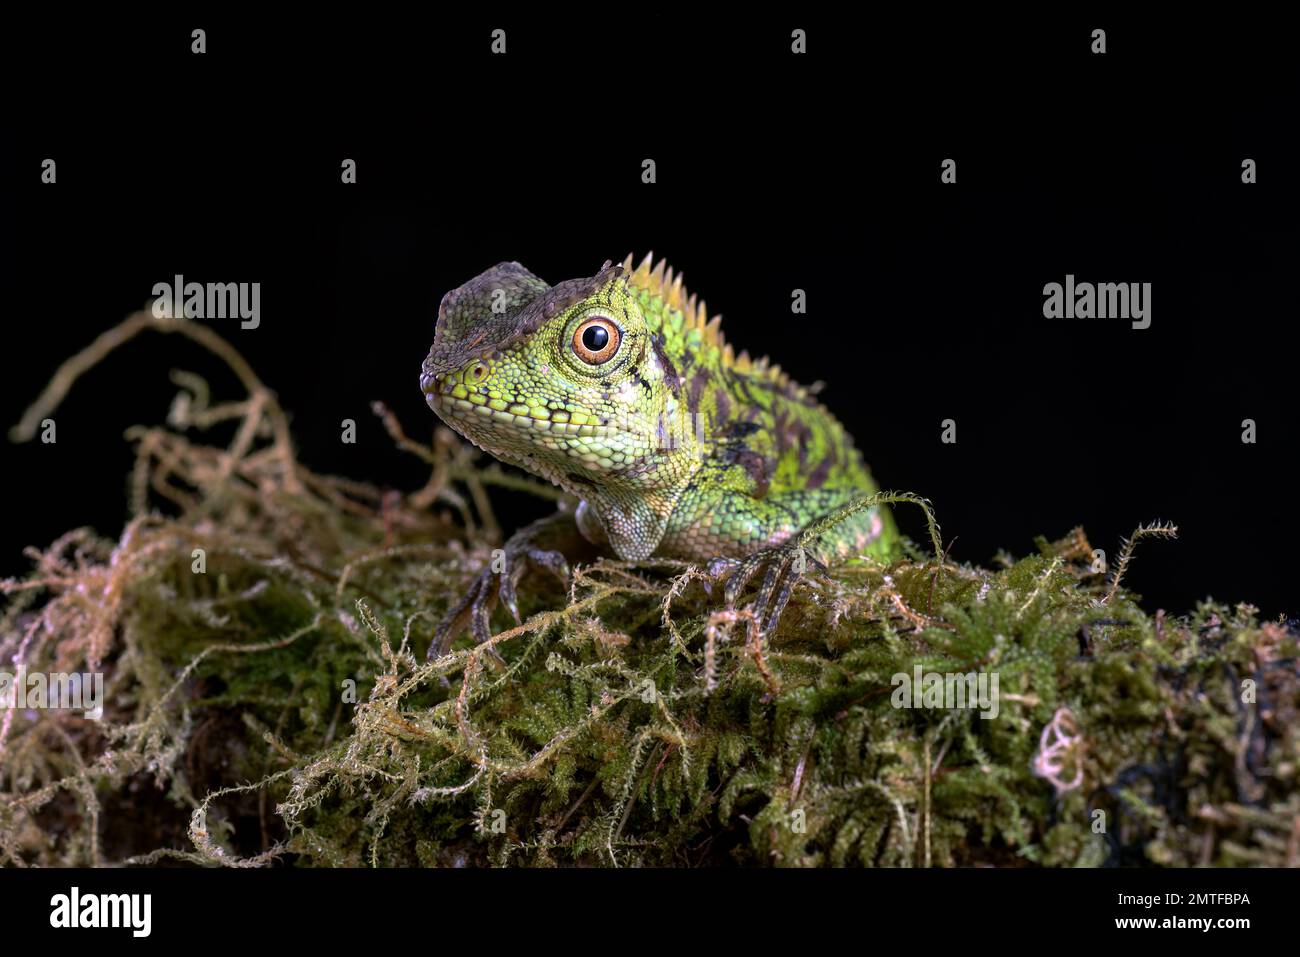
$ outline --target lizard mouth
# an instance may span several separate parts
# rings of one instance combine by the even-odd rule
[[[568,488],[564,478],[574,471],[612,476],[634,474],[652,467],[656,460],[652,440],[642,432],[624,427],[621,422],[580,412],[508,402],[466,389],[462,383],[432,378],[422,379],[427,403],[443,421],[478,447],[503,460],[510,461]]]
[[[464,398],[453,394],[454,384],[433,376],[422,376],[421,385],[430,408],[451,424],[478,431],[501,428],[569,436],[591,437],[612,436],[619,431],[607,422],[584,414],[492,399],[479,393],[469,391]]]

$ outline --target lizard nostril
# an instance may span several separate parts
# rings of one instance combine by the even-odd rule
[[[481,382],[487,375],[488,371],[486,365],[479,363],[470,368],[468,375],[469,380],[474,383]]]

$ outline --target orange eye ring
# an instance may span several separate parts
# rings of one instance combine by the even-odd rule
[[[621,342],[621,332],[613,320],[600,316],[593,316],[581,323],[573,333],[572,348],[579,358],[591,365],[599,365],[605,363],[617,353]]]

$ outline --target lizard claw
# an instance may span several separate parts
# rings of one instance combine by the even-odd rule
[[[705,577],[701,580],[703,589],[711,598],[713,594],[713,585],[718,582],[724,582],[729,576],[740,564],[740,559],[728,557],[715,557],[709,561],[705,569]]]
[[[785,543],[762,549],[740,560],[715,560],[708,568],[715,579],[725,574],[728,562],[734,567],[724,582],[724,599],[727,609],[734,609],[737,601],[747,585],[760,570],[764,571],[757,594],[749,607],[753,613],[761,634],[770,634],[775,628],[789,600],[795,586],[805,572],[810,563],[824,570],[827,566],[798,543]]]
[[[492,563],[480,573],[463,597],[450,609],[436,628],[427,656],[431,660],[446,653],[455,639],[464,631],[467,622],[476,644],[482,644],[491,637],[490,616],[499,602],[509,611],[516,623],[521,623],[517,595],[518,584],[530,568],[540,568],[550,572],[567,585],[570,572],[568,562],[562,552],[537,547],[525,529],[506,542],[503,556],[494,553]],[[493,570],[497,566],[504,568],[500,573]]]
[[[509,541],[506,546],[505,563],[506,571],[501,574],[498,589],[499,600],[508,610],[517,624],[522,623],[517,600],[518,583],[530,568],[542,569],[550,572],[558,578],[561,583],[567,585],[570,574],[569,564],[562,552],[539,548],[529,544],[523,544],[512,547]]]

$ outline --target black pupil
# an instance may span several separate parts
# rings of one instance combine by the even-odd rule
[[[607,329],[599,325],[593,325],[584,330],[582,337],[582,343],[589,351],[598,352],[606,347],[609,341],[609,334]]]

